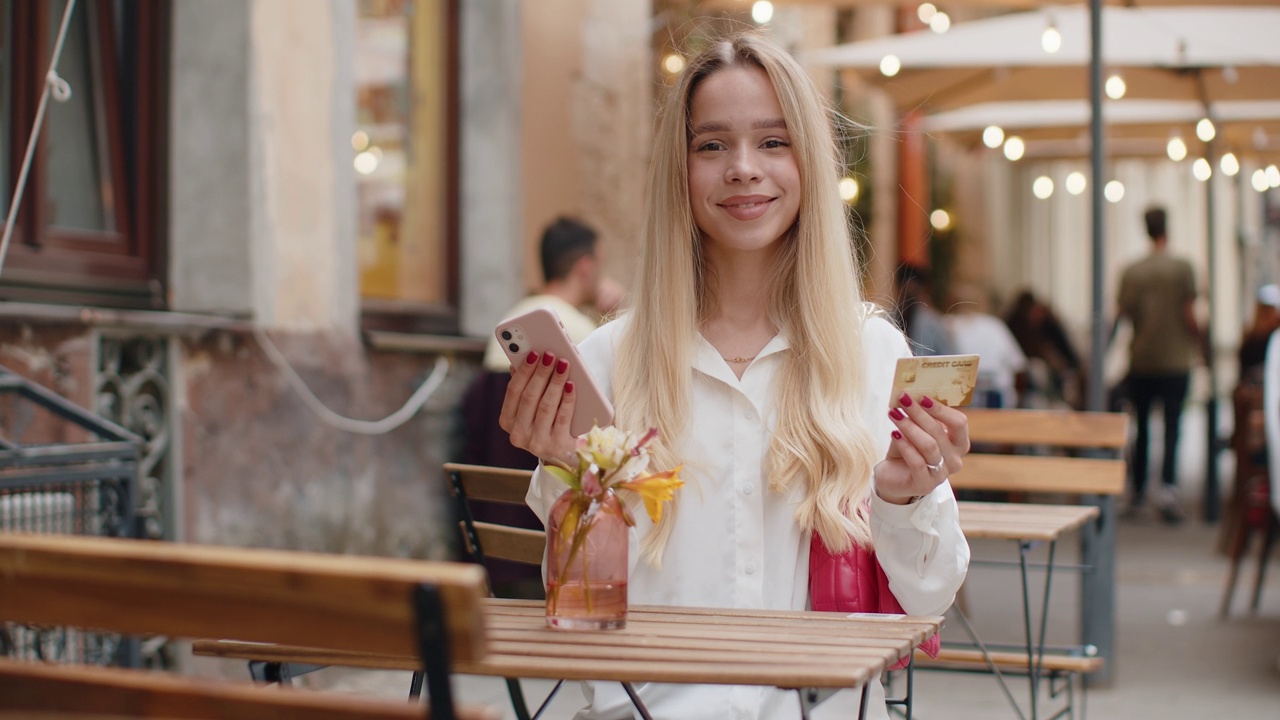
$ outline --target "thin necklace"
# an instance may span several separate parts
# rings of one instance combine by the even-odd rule
[[[727,362],[735,364],[749,363],[755,359],[758,355],[758,353],[749,357],[737,356],[731,358],[721,355],[722,358]]]

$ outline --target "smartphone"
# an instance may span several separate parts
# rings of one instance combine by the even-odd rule
[[[927,395],[947,406],[958,407],[971,404],[978,377],[979,356],[975,354],[958,355],[905,357],[898,359],[891,394],[891,407],[898,407],[900,398],[904,392],[916,398]]]
[[[576,437],[589,431],[593,425],[606,426],[613,422],[613,406],[593,379],[556,313],[548,308],[537,308],[527,313],[504,320],[495,329],[496,336],[513,365],[523,364],[530,350],[538,353],[551,352],[555,357],[566,359],[570,364],[568,380],[574,383],[575,407],[569,432]]]

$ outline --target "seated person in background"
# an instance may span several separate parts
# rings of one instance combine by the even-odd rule
[[[1268,343],[1273,332],[1280,327],[1280,285],[1268,284],[1258,288],[1253,322],[1243,335],[1239,351],[1239,382],[1261,383],[1263,369]]]
[[[1027,358],[1004,321],[986,311],[987,303],[982,291],[974,285],[960,284],[954,288],[951,308],[945,319],[958,354],[976,354],[980,356],[978,384],[974,397],[974,406],[994,408],[1018,408],[1018,387],[1027,367]]]
[[[900,325],[910,341],[913,353],[919,356],[947,355],[956,353],[954,343],[940,313],[932,305],[932,291],[928,270],[909,264],[903,264],[895,273],[898,295],[897,311],[900,316]]]
[[[1033,373],[1029,386],[1030,394],[1039,395],[1049,405],[1064,403],[1074,408],[1081,408],[1080,360],[1065,329],[1051,308],[1039,299],[1028,289],[1019,293],[1006,317],[1006,323],[1031,364],[1029,368],[1039,367],[1040,373]],[[1033,405],[1028,397],[1023,406]]]
[[[598,326],[596,319],[582,309],[610,313],[620,301],[621,292],[617,284],[603,276],[597,251],[597,234],[592,228],[574,219],[560,217],[547,227],[541,239],[540,254],[545,283],[541,292],[522,299],[503,317],[511,317],[539,307],[549,307],[558,314],[571,339],[579,343]],[[494,336],[490,335],[484,358],[484,366],[469,386],[462,403],[464,440],[461,463],[532,470],[538,465],[537,458],[510,443],[507,433],[498,425],[498,417],[510,377],[510,361]],[[543,590],[539,568],[490,559],[488,568],[495,592],[500,596],[540,597]],[[540,529],[543,525],[529,508],[473,502],[473,514],[476,520]]]

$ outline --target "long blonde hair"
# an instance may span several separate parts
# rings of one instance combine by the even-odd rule
[[[690,206],[687,160],[692,95],[700,82],[717,71],[736,66],[759,67],[767,73],[781,106],[801,178],[800,216],[779,249],[776,267],[767,289],[769,319],[789,340],[776,385],[777,426],[768,452],[767,469],[774,492],[801,482],[806,491],[795,517],[804,529],[819,532],[829,548],[846,551],[852,542],[870,546],[870,528],[861,508],[868,494],[875,447],[859,413],[864,381],[862,330],[866,314],[859,287],[855,254],[837,187],[840,164],[833,133],[836,117],[801,67],[787,52],[757,34],[745,33],[713,44],[693,58],[672,89],[659,120],[647,188],[648,210],[643,231],[644,255],[629,319],[620,339],[615,370],[615,402],[619,427],[659,427],[663,444],[655,450],[656,467],[679,463],[669,443],[687,431],[694,348],[700,325],[712,308],[704,246]],[[642,550],[649,561],[658,564],[678,512],[678,504],[645,539]]]

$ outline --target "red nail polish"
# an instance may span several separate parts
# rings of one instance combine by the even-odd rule
[[[566,381],[564,388],[564,394],[572,394],[574,390],[574,385],[572,381]]]
[[[920,405],[924,408],[929,409],[934,405],[934,401],[928,396],[923,396],[920,400]]]
[[[556,357],[551,353],[547,352],[542,354],[542,360],[541,364],[544,366],[550,366]]]
[[[895,430],[890,433],[895,440],[900,440],[904,437],[902,435],[899,431]]]
[[[538,353],[535,351],[530,351],[526,357],[526,364],[534,364],[538,359]]]
[[[907,393],[903,393],[899,400],[901,405],[904,407],[910,407],[913,403],[911,397]]]
[[[559,359],[556,364],[555,371],[558,374],[564,374],[567,370],[569,365],[568,361],[564,359]]]
[[[905,417],[905,413],[899,408],[894,408],[889,412],[889,416],[895,420],[903,420]]]

